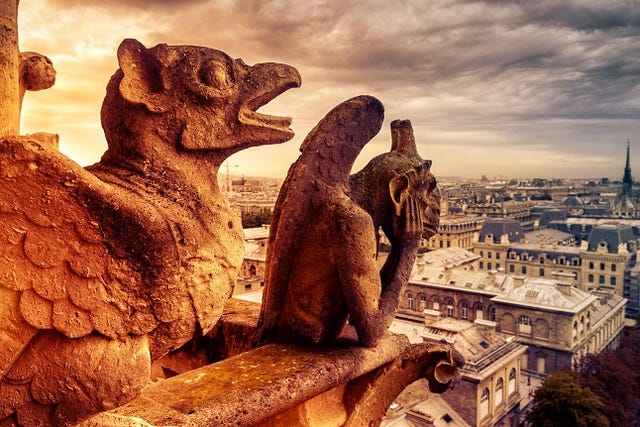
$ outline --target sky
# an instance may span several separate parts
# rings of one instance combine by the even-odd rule
[[[371,158],[390,149],[389,123],[395,119],[411,119],[421,157],[432,160],[434,175],[478,178],[482,175],[495,179],[544,177],[549,178],[622,177],[628,140],[631,144],[631,170],[640,177],[640,0],[496,0],[474,1],[452,0],[109,0],[22,0],[19,9],[20,48],[49,55],[58,73],[54,88],[25,95],[21,133],[48,132],[60,134],[60,150],[83,166],[98,161],[107,146],[100,125],[100,109],[107,82],[117,68],[116,50],[123,38],[136,38],[148,48],[160,43],[214,47],[248,63],[283,62],[296,67],[302,76],[302,86],[285,92],[259,111],[292,117],[296,137],[281,145],[251,148],[232,156],[227,162],[231,174],[285,178],[288,167],[298,156],[300,143],[317,122],[338,103],[361,94],[375,95],[385,106],[385,122],[381,131],[363,150],[353,169],[359,169]]]

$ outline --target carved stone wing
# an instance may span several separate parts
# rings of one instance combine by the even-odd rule
[[[158,323],[151,311],[151,306],[144,296],[136,294],[138,278],[125,261],[113,257],[105,242],[101,227],[80,193],[97,192],[106,185],[75,163],[57,152],[25,137],[0,141],[0,380],[4,377],[31,339],[40,330],[56,330],[70,338],[84,337],[94,331],[108,338],[123,337],[130,334],[145,334]]]
[[[314,128],[305,139],[301,147],[301,154],[298,159],[291,167],[280,191],[274,211],[267,251],[267,262],[265,276],[265,287],[260,318],[260,324],[264,332],[268,332],[276,323],[286,295],[292,265],[299,248],[300,237],[308,226],[313,217],[314,209],[327,198],[340,192],[344,193],[348,185],[349,174],[356,158],[365,144],[380,131],[384,115],[384,108],[376,98],[369,96],[360,96],[350,99],[333,108]]]

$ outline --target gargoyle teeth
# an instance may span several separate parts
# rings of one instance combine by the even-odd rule
[[[241,114],[244,123],[279,129],[282,130],[287,130],[292,122],[292,118],[290,117],[267,115],[268,114],[259,113],[249,109],[244,109]]]

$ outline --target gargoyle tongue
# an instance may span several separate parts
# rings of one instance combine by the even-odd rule
[[[301,77],[296,69],[285,64],[273,63],[263,63],[252,66],[245,81],[244,94],[244,102],[240,108],[238,119],[242,126],[242,140],[248,145],[282,143],[292,138],[294,134],[290,127],[292,118],[286,117],[273,116],[257,112],[257,110],[290,88],[299,87],[301,83]]]

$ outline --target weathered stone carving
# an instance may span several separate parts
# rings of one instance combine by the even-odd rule
[[[216,174],[221,163],[233,152],[255,145],[281,143],[293,137],[289,118],[266,116],[255,111],[286,90],[300,85],[299,73],[288,65],[269,63],[250,66],[219,51],[202,47],[161,45],[148,49],[135,40],[125,40],[118,49],[119,68],[109,82],[102,110],[102,122],[109,147],[99,163],[84,169],[49,146],[28,137],[0,137],[0,425],[65,425],[115,407],[138,395],[148,380],[150,362],[214,327],[232,290],[242,258],[242,231],[239,218],[233,213],[219,191]]]
[[[35,91],[50,88],[55,82],[55,71],[49,58],[35,52],[27,52],[19,53],[18,44],[17,11],[19,0],[0,0],[0,70],[0,106],[0,136],[14,136],[19,134],[20,122],[20,113],[25,90]]]
[[[396,121],[392,123],[392,150],[375,158],[361,171],[349,178],[350,169],[361,148],[379,131],[383,118],[383,105],[373,97],[361,96],[342,103],[329,112],[308,135],[301,147],[302,154],[290,169],[276,204],[269,240],[262,311],[260,321],[265,340],[325,342],[333,340],[340,334],[348,317],[356,329],[360,343],[372,347],[387,329],[394,317],[400,291],[407,282],[421,237],[428,237],[434,233],[439,219],[439,198],[436,192],[436,180],[430,172],[431,161],[425,161],[418,155],[410,121]],[[378,233],[381,227],[393,247],[381,272],[376,265]]]
[[[52,87],[55,83],[55,79],[56,73],[51,60],[47,57],[41,54],[33,52],[20,52],[20,59],[19,86],[19,108],[21,109],[26,90],[35,91],[46,89]]]

